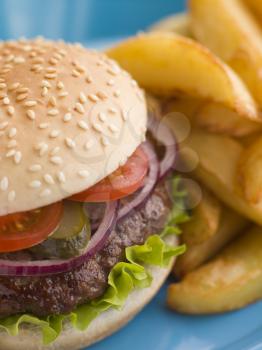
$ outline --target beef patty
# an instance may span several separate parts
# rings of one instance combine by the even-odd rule
[[[152,194],[141,209],[131,213],[121,221],[110,235],[103,249],[97,253],[94,257],[79,267],[69,272],[53,275],[38,277],[12,277],[0,276],[0,317],[4,317],[20,313],[31,313],[37,316],[44,316],[58,314],[64,314],[74,310],[76,306],[101,296],[106,291],[108,276],[110,271],[115,264],[124,260],[124,252],[126,247],[138,244],[143,244],[148,236],[154,234],[158,233],[163,229],[170,211],[171,205],[168,194],[163,184],[157,186]],[[13,259],[18,259],[15,255]]]

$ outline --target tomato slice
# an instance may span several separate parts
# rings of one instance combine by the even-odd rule
[[[146,154],[140,146],[129,158],[125,164],[119,168],[113,173],[95,185],[85,191],[72,196],[70,199],[77,201],[86,202],[102,202],[120,199],[136,191],[142,184],[147,174],[148,170],[149,161]]]
[[[46,239],[57,227],[62,217],[63,211],[63,206],[62,202],[58,202],[51,205],[31,211],[20,213],[18,213],[0,217],[0,252],[12,252],[28,248],[40,243]]]

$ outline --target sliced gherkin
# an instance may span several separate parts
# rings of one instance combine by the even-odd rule
[[[91,231],[89,219],[83,208],[83,204],[81,203],[70,201],[64,201],[64,212],[62,220],[58,228],[47,240],[31,248],[30,251],[39,259],[64,259],[80,255],[85,249],[90,241]]]

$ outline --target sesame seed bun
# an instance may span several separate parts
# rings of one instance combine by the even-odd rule
[[[153,278],[152,285],[148,288],[134,290],[129,296],[122,310],[109,310],[103,313],[92,322],[86,331],[80,331],[73,328],[69,324],[65,324],[65,328],[57,340],[48,346],[44,346],[42,343],[41,335],[37,328],[38,327],[26,326],[22,326],[18,336],[9,336],[5,331],[0,331],[0,349],[11,350],[17,349],[22,350],[79,350],[105,338],[123,327],[153,298],[160,288],[171,271],[174,260],[173,260],[168,268],[148,267],[147,269],[151,274]],[[177,245],[177,236],[170,236],[166,238],[167,244]]]
[[[19,40],[0,44],[0,151],[0,216],[16,212],[34,209],[58,201],[89,188],[124,164],[128,158],[145,138],[147,116],[144,96],[134,80],[113,61],[102,54],[84,48],[80,45],[74,45],[37,39],[32,41]]]

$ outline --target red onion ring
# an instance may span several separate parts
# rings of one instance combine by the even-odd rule
[[[143,149],[147,156],[149,160],[149,171],[148,175],[145,180],[144,185],[138,193],[133,200],[126,204],[121,208],[120,208],[118,212],[117,221],[123,218],[133,210],[139,208],[145,201],[151,193],[154,188],[156,183],[158,179],[159,171],[159,163],[155,152],[153,148],[149,142],[146,142],[142,144]]]
[[[160,164],[159,181],[174,167],[177,155],[178,148],[175,136],[165,123],[155,118],[151,115],[149,119],[148,127],[154,137],[157,141],[165,146],[165,154],[163,159],[161,160]]]
[[[119,203],[118,201],[113,201],[107,203],[104,217],[96,232],[95,232],[90,241],[85,252],[81,255],[67,260],[46,260],[23,262],[5,260],[1,259],[0,262],[0,276],[38,276],[56,274],[70,271],[80,266],[88,260],[98,251],[103,247],[108,237],[112,231],[115,225],[118,211]]]

